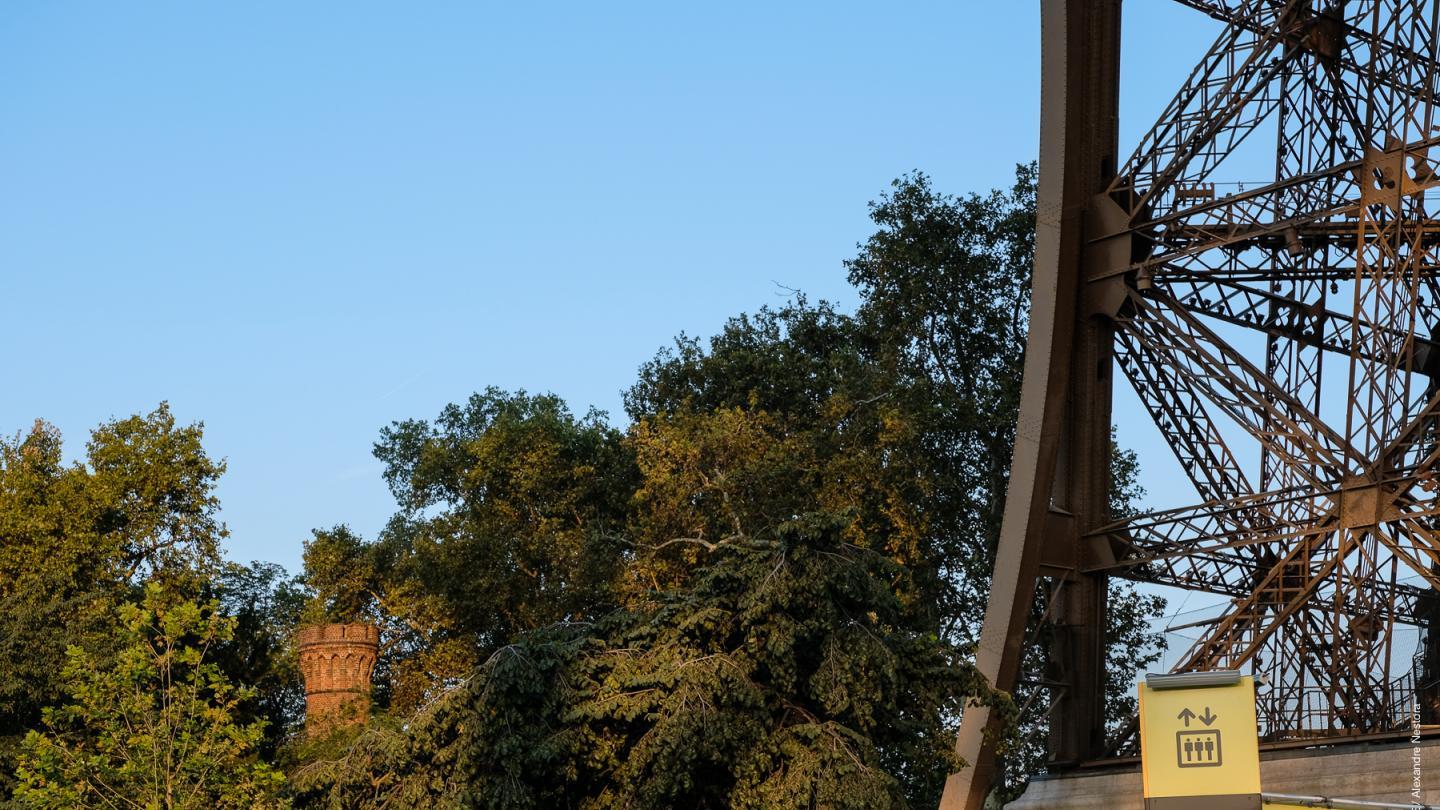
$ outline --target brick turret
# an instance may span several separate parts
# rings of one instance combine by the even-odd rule
[[[306,710],[306,732],[312,736],[341,726],[363,722],[369,713],[372,677],[378,654],[379,628],[368,624],[329,624],[301,628],[298,637],[300,665],[305,684]]]

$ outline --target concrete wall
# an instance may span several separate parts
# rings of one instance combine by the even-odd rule
[[[1379,744],[1354,744],[1322,749],[1275,751],[1262,754],[1262,789],[1269,793],[1312,795],[1400,803],[1411,802],[1413,746],[1407,742]],[[1020,799],[1007,805],[1008,810],[1144,810],[1139,765],[1114,769],[1095,769],[1055,778],[1038,777]],[[1422,803],[1440,804],[1440,739],[1420,742]]]

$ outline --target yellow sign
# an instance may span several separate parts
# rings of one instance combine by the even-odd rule
[[[1214,672],[1149,677],[1139,686],[1139,709],[1144,795],[1146,799],[1190,797],[1254,797],[1255,804],[1259,804],[1260,780],[1257,724],[1253,678],[1232,672]]]

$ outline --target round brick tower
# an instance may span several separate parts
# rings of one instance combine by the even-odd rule
[[[378,654],[379,628],[368,624],[329,624],[300,628],[298,638],[299,659],[305,685],[307,734],[316,735],[341,726],[364,722],[369,713],[372,677]]]

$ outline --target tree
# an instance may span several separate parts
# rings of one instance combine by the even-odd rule
[[[635,471],[621,539],[623,574],[604,601],[555,623],[518,634],[408,723],[404,734],[367,730],[347,753],[315,756],[294,774],[301,799],[320,806],[414,806],[443,801],[499,807],[807,806],[810,800],[862,806],[901,806],[934,798],[951,762],[948,720],[980,685],[961,650],[937,633],[934,606],[916,598],[913,577],[899,559],[912,552],[913,528],[875,504],[899,505],[915,480],[902,452],[887,450],[908,432],[874,403],[844,406],[838,399],[801,418],[743,406],[660,414],[638,420],[622,440]],[[327,570],[366,572],[366,545],[326,539]],[[347,582],[369,582],[372,575],[360,572]]]
[[[929,384],[935,411],[927,426],[938,465],[949,459],[946,490],[935,509],[937,528],[946,538],[947,580],[958,584],[956,631],[971,640],[978,631],[1001,525],[1018,412],[1028,318],[1033,252],[1037,171],[1033,165],[1017,167],[1015,184],[1010,190],[958,197],[937,193],[926,176],[916,172],[896,180],[890,191],[870,206],[877,229],[849,264],[851,282],[860,289],[863,303],[857,316],[883,335],[899,368]],[[1130,676],[1158,659],[1164,638],[1149,629],[1149,620],[1161,614],[1165,600],[1117,581],[1109,586],[1113,609],[1107,612],[1107,718],[1113,726],[1131,709]],[[1027,775],[1043,770],[1043,745],[1049,696],[1043,687],[1022,686],[1015,698],[1032,709],[1008,762],[1007,795],[1022,791]],[[1111,510],[1116,518],[1128,513],[1142,494],[1134,455],[1117,448],[1113,456]],[[1025,664],[1033,683],[1043,682],[1047,631],[1041,624],[1047,588],[1038,588]]]
[[[733,319],[708,344],[683,336],[644,367],[625,400],[632,419],[733,407],[763,409],[793,436],[812,429],[826,437],[810,445],[836,462],[818,476],[849,497],[850,512],[864,525],[887,525],[887,536],[909,550],[895,557],[911,570],[919,602],[934,605],[941,631],[961,643],[973,643],[979,633],[999,536],[1019,405],[1033,258],[1036,174],[1033,167],[1018,167],[1012,189],[959,198],[936,192],[922,173],[903,176],[870,208],[876,230],[847,265],[862,302],[854,316],[798,298],[783,307]],[[1164,600],[1118,581],[1111,584],[1107,632],[1108,649],[1107,716],[1115,726],[1133,709],[1129,675],[1157,660],[1164,641],[1148,625],[1163,610]],[[1016,699],[1030,708],[1008,761],[1011,790],[1023,789],[1026,775],[1043,770],[1048,693],[1025,685]],[[1112,511],[1117,518],[1129,513],[1142,495],[1134,455],[1117,448],[1112,466]],[[1033,613],[1027,669],[1038,676],[1046,669],[1045,588],[1039,588]]]
[[[952,764],[950,716],[983,685],[960,649],[913,627],[890,584],[902,573],[885,556],[844,541],[845,519],[807,513],[756,536],[732,535],[703,550],[687,585],[654,593],[649,603],[611,613],[594,623],[569,623],[528,633],[494,653],[469,679],[414,722],[405,743],[372,735],[376,759],[358,772],[346,761],[319,762],[296,775],[302,798],[316,806],[550,808],[899,808],[931,801]]]
[[[213,660],[229,681],[249,687],[250,695],[239,703],[235,715],[237,722],[247,725],[261,720],[266,733],[257,750],[262,757],[271,761],[304,717],[304,690],[294,640],[308,596],[300,583],[277,564],[254,562],[247,566],[230,563],[223,565],[208,588],[224,616],[234,623],[233,634],[213,649]]]
[[[465,676],[484,657],[520,633],[558,621],[589,618],[614,606],[614,584],[624,561],[619,537],[635,478],[634,465],[617,432],[595,411],[577,419],[557,397],[505,393],[492,388],[445,408],[437,419],[401,421],[385,429],[374,449],[401,509],[374,542],[367,543],[344,527],[317,533],[306,549],[306,577],[317,593],[313,617],[377,621],[386,631],[380,671],[391,678],[391,698],[401,711],[415,711],[447,684]]]
[[[660,675],[665,657],[620,652],[688,642],[718,614],[677,609],[707,603],[698,596],[748,543],[776,543],[777,533],[822,521],[837,553],[875,559],[895,612],[892,626],[948,650],[975,643],[997,545],[1018,408],[1034,223],[1034,170],[1022,166],[1012,191],[960,198],[937,194],[923,175],[905,176],[871,208],[877,229],[848,267],[863,302],[854,315],[797,295],[784,305],[733,318],[708,343],[683,335],[644,366],[624,398],[631,425],[623,435],[596,421],[581,432],[558,401],[489,391],[447,411],[437,423],[401,423],[386,431],[377,449],[403,510],[376,543],[317,535],[312,582],[374,582],[359,609],[398,623],[428,656],[440,638],[477,654],[472,672],[431,665],[415,678],[436,701],[436,718],[458,710],[454,739],[473,739],[474,755],[443,734],[370,738],[369,755],[406,750],[405,761],[457,763],[455,792],[484,783],[544,806],[552,788],[577,796],[619,796],[644,804],[652,789],[680,803],[734,801],[740,777],[707,767],[694,777],[718,793],[683,793],[644,777],[572,760],[568,741],[584,727],[573,692],[591,665],[630,659],[635,668],[606,674],[660,700],[689,670]],[[1158,638],[1146,625],[1160,603],[1120,584],[1112,590],[1110,665],[1118,673],[1152,662]],[[1016,788],[1038,767],[1046,697],[1030,687],[1016,701],[1039,707],[1010,760]],[[593,758],[634,756],[655,730],[626,724],[624,733],[595,732]],[[914,772],[887,771],[908,801],[938,799],[938,781]],[[419,780],[337,780],[371,796],[382,783],[398,797],[440,771],[421,767]],[[1117,514],[1133,502],[1134,456],[1116,453]],[[945,700],[928,699],[905,719],[941,726]],[[1043,602],[1036,601],[1032,668],[1043,667]],[[506,717],[500,738],[474,738],[483,717]],[[508,694],[548,709],[530,715],[493,703]],[[398,773],[411,766],[388,759],[390,770],[348,760],[349,773]],[[712,753],[678,745],[676,755],[711,763]],[[1110,717],[1125,711],[1127,694],[1111,688]],[[549,768],[580,782],[530,782]],[[744,707],[725,703],[725,721],[747,717]],[[523,476],[504,459],[520,459],[534,471]],[[643,666],[663,682],[641,688]],[[557,516],[554,504],[584,504]],[[723,655],[713,638],[703,654]],[[610,460],[574,466],[573,458]]]
[[[221,616],[218,603],[202,605],[177,597],[158,582],[147,583],[142,603],[120,605],[120,650],[108,666],[82,647],[70,647],[62,675],[72,702],[44,710],[45,732],[29,731],[24,742],[16,797],[25,805],[38,808],[125,807],[165,810],[280,807],[281,774],[255,759],[254,752],[263,735],[262,721],[243,725],[234,719],[251,690],[230,684],[212,658],[217,647],[232,640],[235,621]]]
[[[202,425],[179,426],[164,403],[152,412],[107,422],[91,433],[83,462],[65,463],[61,434],[52,426],[38,420],[30,431],[0,442],[0,801],[10,794],[17,747],[26,730],[39,725],[42,708],[55,705],[63,695],[61,677],[68,647],[79,646],[103,661],[114,652],[116,610],[147,576],[193,592],[200,588],[218,564],[219,545],[225,534],[213,489],[225,466],[209,458],[202,447]]]
[[[895,180],[890,191],[869,205],[876,231],[847,265],[850,281],[860,292],[862,303],[856,317],[883,342],[883,361],[926,391],[926,451],[943,485],[931,507],[947,580],[955,585],[952,630],[971,640],[978,631],[999,535],[1017,419],[1028,320],[1029,284],[1033,261],[1036,174],[1033,167],[1018,167],[1013,189],[959,197],[937,193],[926,176],[916,172]]]
[[[689,503],[693,493],[708,493],[710,531],[725,534],[724,522],[758,528],[817,508],[845,517],[848,541],[878,551],[904,567],[904,602],[938,626],[953,611],[952,586],[943,576],[945,550],[937,545],[934,492],[941,485],[925,448],[930,413],[926,393],[879,360],[880,344],[864,324],[824,303],[812,305],[801,295],[783,306],[733,318],[707,345],[683,335],[641,368],[639,380],[625,393],[626,408],[634,423],[629,439],[646,470],[631,524],[632,533],[660,543],[698,517]],[[736,443],[715,441],[725,434],[784,439],[768,451],[791,457],[784,466],[791,478],[749,485],[721,466],[717,447],[733,454]],[[733,492],[741,489],[756,502],[746,505]]]

